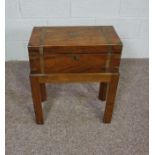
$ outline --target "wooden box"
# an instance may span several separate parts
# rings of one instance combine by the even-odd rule
[[[118,72],[121,56],[122,44],[113,27],[109,26],[99,26],[97,27],[34,27],[28,46],[31,73],[73,73],[83,73]]]
[[[119,68],[121,57],[122,48],[122,44],[117,34],[112,26],[88,26],[86,27],[34,27],[31,36],[30,40],[28,44],[29,59],[30,65],[30,79],[34,109],[37,123],[42,124],[44,123],[42,106],[41,102],[46,100],[46,91],[45,87],[46,83],[61,82],[100,82],[99,95],[99,99],[106,100],[106,105],[103,120],[106,123],[110,123],[112,116],[117,87],[119,79]]]

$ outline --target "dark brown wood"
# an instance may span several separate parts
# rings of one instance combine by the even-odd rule
[[[80,73],[62,73],[60,74],[48,74],[42,75],[43,74],[38,74],[32,75],[34,74],[30,75],[33,76],[37,77],[38,75],[38,79],[40,83],[55,83],[59,82],[63,83],[74,82],[109,82],[111,80],[111,76],[114,74],[108,73],[84,73],[86,74]]]
[[[107,100],[106,99],[107,93],[107,83],[100,82],[102,83],[100,83],[99,94],[99,99],[103,101]]]
[[[77,27],[34,27],[29,41],[28,47],[30,66],[30,76],[32,91],[32,95],[36,117],[36,121],[39,125],[43,123],[43,114],[42,109],[41,102],[47,100],[45,83],[79,82],[100,82],[99,97],[102,101],[106,100],[106,107],[103,119],[105,123],[110,123],[114,106],[114,101],[116,94],[117,85],[119,77],[119,67],[121,59],[122,48],[122,44],[120,39],[115,30],[112,26],[81,26]]]
[[[90,49],[99,49],[101,53],[106,52],[108,51],[106,51],[108,47],[104,45],[109,45],[115,47],[116,45],[116,49],[122,47],[122,43],[117,34],[112,26],[85,26],[79,27],[81,26],[75,27],[76,26],[72,27],[34,27],[32,33],[28,46],[29,48],[33,49],[37,49],[40,45],[40,38],[42,34],[42,29],[46,30],[45,31],[44,38],[42,45],[47,49],[50,49],[50,53],[52,48],[57,48],[57,50],[52,52],[57,53],[64,53],[62,49],[68,49],[68,51],[71,47],[73,49],[77,49],[74,47],[78,47],[79,50],[84,49],[88,50],[90,54],[91,53]],[[121,52],[120,50],[118,51],[116,50],[112,52]],[[78,53],[78,50],[76,50],[75,53]],[[94,50],[92,51],[96,53],[96,51]],[[71,53],[70,50],[69,53]]]
[[[107,92],[106,105],[104,114],[103,121],[105,123],[110,123],[112,118],[112,115],[114,107],[115,100],[117,88],[118,83],[119,79],[119,75],[112,75],[111,81],[108,83],[108,88]]]
[[[42,101],[46,101],[47,100],[46,89],[46,84],[45,83],[41,83],[40,85],[41,93],[41,99]]]
[[[74,55],[68,54],[69,55],[65,54],[66,55],[53,55],[46,57],[44,57],[44,63],[45,73],[84,73],[95,73],[102,72],[104,71],[106,67],[107,55],[103,54],[72,54]],[[118,68],[118,63],[119,65],[120,58],[115,55],[116,56],[112,56],[113,65],[113,69],[114,67]]]
[[[118,72],[118,68],[120,63],[120,59],[122,46],[121,42],[119,38],[112,27],[105,26],[103,27],[98,27],[41,27],[35,27],[32,33],[28,48],[29,50],[29,54],[31,70],[31,73],[41,73],[43,69],[45,73],[52,73],[65,72],[63,73],[71,72],[75,73],[82,72],[87,72],[85,73],[94,72]],[[43,49],[43,56],[40,55],[40,47],[44,48]],[[80,57],[79,61],[73,61],[75,57]],[[109,56],[108,52],[115,53]],[[60,53],[57,56],[56,53]],[[108,65],[108,60],[110,65]]]
[[[49,53],[47,56],[45,52],[44,57],[44,73],[87,73],[95,73],[102,72],[100,73],[107,72],[118,72],[118,70],[120,62],[120,55],[116,54],[111,55],[110,59],[108,56],[109,55],[103,54],[54,54],[50,55]],[[38,65],[39,59],[39,57],[37,56],[32,56],[30,57],[31,65],[31,73],[40,73],[41,71],[40,65]],[[111,58],[109,66],[107,66],[107,62],[109,58],[110,60]]]
[[[43,114],[41,102],[42,99],[41,94],[40,84],[38,80],[38,77],[32,76],[30,76],[30,80],[31,86],[32,96],[34,107],[35,114],[36,118],[36,123],[38,124],[42,124],[44,123]]]
[[[84,73],[107,72],[118,72],[120,61],[121,54],[122,44],[113,27],[107,26],[97,26],[95,27],[90,26],[86,27],[34,27],[28,46],[30,63],[31,73],[79,73],[83,72]]]

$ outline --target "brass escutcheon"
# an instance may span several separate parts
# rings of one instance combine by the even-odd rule
[[[69,32],[69,36],[71,37],[75,37],[79,36],[78,32]]]
[[[81,60],[80,59],[80,56],[78,55],[73,55],[73,59],[77,61]]]

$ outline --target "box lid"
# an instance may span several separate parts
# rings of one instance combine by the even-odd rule
[[[73,49],[77,48],[82,49],[94,49],[104,51],[108,49],[109,47],[113,47],[120,50],[116,50],[116,52],[120,51],[121,46],[122,48],[122,43],[114,28],[111,26],[80,26],[78,27],[34,27],[28,44],[28,48],[31,49],[35,49],[41,47],[45,49],[59,49],[61,48],[69,50],[69,49]],[[55,52],[61,53],[61,50],[55,50]]]

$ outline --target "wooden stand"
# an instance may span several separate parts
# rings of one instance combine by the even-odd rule
[[[46,89],[45,87],[46,83],[50,83],[87,82],[100,82],[99,95],[99,99],[103,101],[106,100],[106,106],[103,121],[110,124],[111,120],[114,106],[114,102],[116,94],[117,86],[119,78],[119,67],[121,59],[122,47],[122,43],[114,28],[111,26],[81,26],[79,27],[34,27],[29,41],[28,47],[30,67],[30,79],[32,91],[32,95],[36,120],[39,125],[44,123],[42,106],[41,102],[47,100],[46,93]]]
[[[103,121],[105,123],[109,123],[111,122],[113,110],[114,106],[117,87],[119,78],[119,74],[117,73],[97,73],[91,74],[93,73],[87,74],[89,73],[85,74],[80,73],[78,74],[61,74],[41,75],[36,75],[31,74],[30,77],[31,86],[33,102],[34,106],[36,121],[37,124],[42,124],[44,123],[42,105],[42,101],[46,100],[46,95],[45,84],[48,83],[56,83],[79,82],[100,82],[99,99],[104,100],[106,100],[106,106],[104,114]]]

